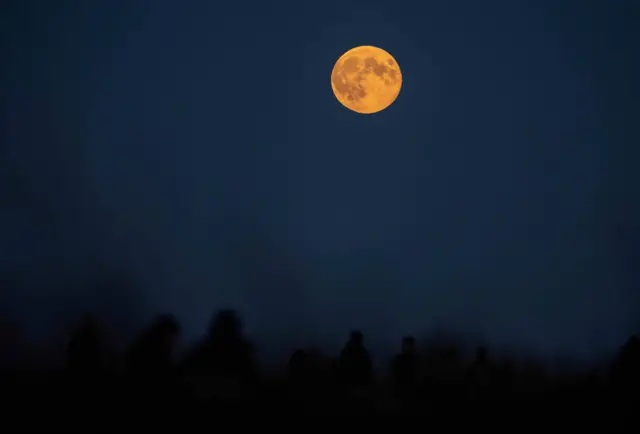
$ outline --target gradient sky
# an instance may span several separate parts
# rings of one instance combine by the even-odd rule
[[[104,310],[116,321],[138,324],[159,311],[172,311],[182,320],[188,339],[197,336],[216,307],[235,306],[243,312],[249,330],[266,351],[304,341],[336,345],[351,327],[361,327],[373,345],[389,347],[404,333],[421,333],[441,327],[540,353],[588,357],[613,349],[638,325],[640,275],[632,267],[640,255],[639,181],[640,97],[638,52],[640,8],[634,1],[541,0],[353,1],[257,1],[234,2],[149,0],[39,1],[5,1],[0,20],[0,137],[0,272],[15,284],[2,294],[3,306],[39,334],[62,316],[87,308]],[[402,69],[404,82],[399,98],[388,110],[367,117],[347,111],[333,96],[329,80],[333,64],[342,53],[356,45],[376,45],[392,53]],[[124,272],[130,277],[129,287],[94,283],[99,276]]]

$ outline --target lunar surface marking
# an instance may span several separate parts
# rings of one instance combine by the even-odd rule
[[[387,51],[371,46],[361,46],[348,51],[339,58],[332,71],[331,82],[333,91],[337,99],[346,107],[359,113],[368,114],[375,113],[385,109],[395,101],[402,85],[402,74],[396,61]]]

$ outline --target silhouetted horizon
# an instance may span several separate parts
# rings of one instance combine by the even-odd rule
[[[50,320],[42,322],[45,332],[29,329],[29,321],[18,317],[4,306],[0,310],[0,322],[9,342],[18,349],[28,366],[55,367],[64,364],[64,349],[69,330],[85,315],[90,312],[99,321],[108,341],[111,355],[117,360],[116,367],[123,367],[126,350],[148,326],[153,318],[162,318],[164,314],[159,313],[137,316],[131,309],[127,315],[119,304],[110,299],[111,303],[94,303],[94,309],[66,310],[50,316]],[[537,353],[521,345],[501,345],[474,333],[465,334],[454,329],[436,328],[416,330],[417,342],[422,348],[436,349],[455,346],[463,359],[470,359],[478,345],[490,346],[493,354],[516,362],[540,364],[551,372],[562,371],[584,372],[593,369],[601,369],[609,364],[621,346],[632,335],[627,335],[609,351],[596,354],[590,358],[575,358],[566,353],[546,354]],[[323,335],[322,330],[306,330],[308,338],[290,339],[293,334],[286,331],[280,336],[273,334],[268,335],[257,333],[249,327],[243,317],[243,322],[247,335],[255,342],[256,356],[262,369],[280,371],[293,350],[300,347],[315,348],[327,354],[336,353],[341,344],[341,340],[330,341],[317,338]],[[399,341],[406,335],[397,335],[392,342],[381,342],[375,334],[368,333],[368,346],[373,349],[374,368],[380,373],[385,373]],[[134,286],[121,275],[115,275],[95,282],[89,287],[100,288],[112,295],[119,294],[126,296]],[[206,326],[200,332],[182,337],[176,354],[183,355],[206,334]],[[2,287],[4,293],[9,293],[19,288],[5,283]],[[0,353],[0,361],[5,362],[17,355]],[[211,311],[232,308],[233,307],[211,307]],[[32,319],[33,323],[41,322],[41,318]]]

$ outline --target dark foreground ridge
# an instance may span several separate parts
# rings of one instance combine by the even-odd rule
[[[455,346],[421,349],[411,335],[404,338],[398,354],[393,358],[388,375],[376,375],[363,333],[354,330],[338,357],[327,357],[312,349],[296,349],[291,356],[286,370],[280,375],[267,375],[256,366],[252,345],[243,334],[241,322],[233,311],[225,310],[216,314],[204,339],[177,361],[174,354],[181,327],[171,315],[162,315],[130,346],[120,367],[109,363],[102,328],[94,317],[87,315],[69,337],[66,368],[56,370],[28,369],[16,364],[5,366],[2,372],[3,418],[4,432],[25,431],[67,432],[71,431],[96,432],[148,429],[210,430],[231,423],[235,425],[274,423],[310,428],[317,424],[336,423],[348,418],[363,426],[380,416],[402,412],[402,420],[429,429],[484,428],[526,429],[533,425],[549,429],[601,428],[612,432],[629,430],[637,425],[640,355],[640,342],[634,335],[621,349],[614,361],[604,370],[552,376],[542,369],[494,359],[486,347],[478,347],[472,360],[464,360]],[[2,351],[6,354],[8,342],[4,339]]]

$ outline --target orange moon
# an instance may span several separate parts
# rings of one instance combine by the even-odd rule
[[[342,105],[351,110],[363,114],[371,114],[382,111],[391,105],[398,97],[402,84],[402,75],[396,60],[387,52],[380,48],[372,46],[358,46],[344,53],[336,62],[331,75],[331,85],[335,96]]]

